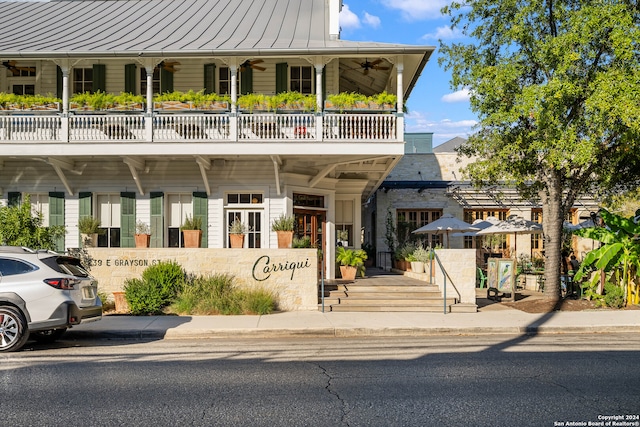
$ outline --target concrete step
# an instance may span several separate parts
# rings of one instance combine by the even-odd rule
[[[335,292],[331,292],[330,296],[342,296],[342,295],[357,299],[364,298],[392,299],[415,298],[423,298],[430,297],[441,298],[441,293],[436,291],[409,290],[405,291],[394,292],[390,291],[380,292],[360,291]]]
[[[354,306],[358,305],[381,306],[429,306],[434,305],[443,306],[443,299],[441,298],[406,299],[353,299],[349,297],[347,298],[340,298],[338,302],[342,305]],[[447,298],[447,305],[456,304],[457,300],[454,298]],[[325,305],[327,303],[325,298]]]
[[[337,305],[329,305],[328,307],[325,303],[325,311],[344,312],[443,312],[444,310],[443,305],[437,306],[426,306],[422,305],[406,306],[395,306],[373,305],[345,305],[341,304]],[[447,312],[452,311],[448,305]]]

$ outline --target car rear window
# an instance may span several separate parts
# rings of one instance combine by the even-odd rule
[[[61,273],[72,275],[79,277],[87,277],[90,275],[81,264],[80,260],[72,257],[59,256],[57,257],[48,257],[41,260],[51,268]]]

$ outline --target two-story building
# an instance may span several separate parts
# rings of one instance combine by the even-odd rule
[[[269,224],[281,215],[295,215],[297,237],[307,237],[333,260],[337,230],[346,231],[349,246],[360,247],[361,205],[374,193],[405,152],[403,107],[432,52],[434,47],[348,41],[340,39],[339,16],[342,0],[233,0],[154,0],[80,1],[65,0],[48,2],[0,1],[0,92],[24,95],[49,95],[61,99],[57,112],[3,105],[0,111],[0,201],[5,204],[15,203],[29,193],[33,207],[43,213],[47,225],[65,225],[66,235],[59,249],[79,247],[78,219],[91,214],[99,219],[104,232],[98,246],[132,248],[136,222],[142,221],[152,228],[151,248],[182,247],[180,226],[188,215],[203,220],[203,248],[225,248],[229,246],[228,226],[237,218],[248,226],[244,245],[248,248],[276,248],[277,239]],[[289,91],[315,95],[316,107],[312,112],[272,111],[268,112],[246,111],[237,107],[240,95],[250,93],[272,95]],[[192,90],[230,95],[230,108],[216,111],[158,109],[153,102],[158,93]],[[139,111],[81,111],[69,103],[75,93],[96,92],[142,94],[145,102]],[[386,91],[398,97],[393,112],[325,110],[326,96],[351,91],[372,95]],[[328,262],[325,277],[335,278],[334,262]]]

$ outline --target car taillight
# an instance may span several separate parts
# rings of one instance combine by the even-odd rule
[[[73,280],[65,278],[54,278],[50,279],[45,279],[44,282],[49,285],[57,289],[65,290],[69,290],[73,289],[75,284],[75,280]]]

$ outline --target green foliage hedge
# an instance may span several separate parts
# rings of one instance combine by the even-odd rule
[[[124,288],[126,299],[132,314],[137,315],[144,315],[161,314],[164,308],[170,304],[176,297],[183,287],[186,280],[186,274],[180,265],[175,262],[172,261],[168,262],[161,262],[144,270],[141,279],[134,278],[126,280]]]
[[[126,279],[125,284],[125,296],[132,315],[155,315],[169,313],[184,315],[243,314],[267,314],[273,312],[276,308],[275,298],[271,293],[263,289],[246,290],[235,287],[235,277],[224,274],[218,274],[211,276],[188,276],[176,262],[162,262],[144,270],[141,278]]]

